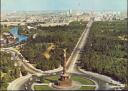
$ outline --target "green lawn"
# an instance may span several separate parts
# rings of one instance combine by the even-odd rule
[[[83,86],[79,89],[82,90],[94,90],[95,88],[95,87]]]
[[[57,81],[59,77],[60,76],[50,76],[45,78],[44,83],[49,83],[53,81]]]
[[[84,77],[80,76],[72,76],[72,80],[80,82],[81,84],[90,85],[95,85],[93,84],[95,83],[90,80]]]
[[[72,80],[80,82],[81,84],[88,85],[95,85],[93,84],[95,83],[90,80],[86,78],[81,76],[77,76],[73,75],[71,78]],[[44,81],[46,83],[50,83],[50,82],[58,80],[59,76],[48,76],[50,77],[46,77]]]
[[[37,85],[33,87],[35,88],[33,89],[38,90],[51,90],[53,89],[48,86]]]

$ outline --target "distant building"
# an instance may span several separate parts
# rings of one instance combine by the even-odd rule
[[[37,29],[35,27],[27,26],[28,29]]]

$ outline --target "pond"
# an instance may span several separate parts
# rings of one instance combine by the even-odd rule
[[[28,36],[21,34],[19,34],[19,30],[18,27],[13,27],[10,31],[11,34],[15,37],[16,37],[17,41],[16,39],[16,43],[21,43],[19,42],[27,41],[28,37]]]

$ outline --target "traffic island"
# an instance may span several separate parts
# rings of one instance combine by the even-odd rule
[[[81,86],[81,84],[79,82],[75,81],[74,81],[71,79],[70,78],[69,74],[65,73],[64,73],[60,75],[60,77],[57,82],[51,84],[51,87],[56,90],[76,90],[80,88]]]
[[[68,86],[67,88],[61,87],[57,85],[54,84],[56,83],[60,80],[58,80],[59,76],[57,75],[53,75],[55,76],[50,76],[45,78],[42,84],[41,82],[39,86],[39,82],[37,86],[36,83],[33,87],[34,89],[32,90],[45,90],[43,91],[48,90],[95,90],[96,87],[94,85],[96,84],[94,82],[90,80],[85,77],[76,75],[72,75],[72,77],[70,78],[72,81],[72,86]],[[42,85],[44,84],[49,84],[47,85]],[[86,85],[90,85],[91,86],[86,86]]]

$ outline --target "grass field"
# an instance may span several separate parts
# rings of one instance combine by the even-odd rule
[[[36,90],[51,90],[53,89],[48,86],[47,86],[38,85],[33,88]]]
[[[78,90],[94,90],[95,88],[95,87],[83,86]]]

